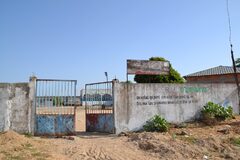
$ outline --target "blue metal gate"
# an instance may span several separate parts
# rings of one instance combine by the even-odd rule
[[[114,133],[114,117],[113,96],[113,91],[112,87],[113,83],[110,81],[106,82],[105,82],[86,84],[85,87],[85,92],[82,96],[82,102],[85,103],[86,119],[86,131],[89,132],[97,132]]]
[[[36,116],[35,131],[35,135],[69,135],[74,134],[75,130],[75,125],[76,103],[76,88],[77,80],[64,80],[42,79],[37,79],[36,84],[35,98]]]

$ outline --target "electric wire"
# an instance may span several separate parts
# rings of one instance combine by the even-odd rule
[[[232,49],[232,31],[231,20],[229,8],[229,0],[226,0],[227,14],[228,21],[229,33],[229,42]]]

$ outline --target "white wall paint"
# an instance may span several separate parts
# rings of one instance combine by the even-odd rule
[[[0,86],[0,131],[6,131],[10,129],[20,133],[27,133],[25,132],[33,133],[33,127],[32,118],[33,114],[32,112],[34,95],[31,90],[31,89],[32,88],[36,87],[34,86],[31,81],[30,83],[12,83],[14,84],[6,83],[1,83]],[[31,91],[31,94],[29,94],[30,92]]]
[[[220,104],[226,106],[231,105],[235,113],[238,113],[238,99],[236,85],[232,84],[137,84],[115,83],[114,86],[114,92],[115,122],[116,132],[119,133],[123,131],[133,131],[141,129],[145,122],[157,114],[162,115],[168,121],[172,123],[179,123],[193,120],[199,117],[199,114],[202,107],[209,101]]]

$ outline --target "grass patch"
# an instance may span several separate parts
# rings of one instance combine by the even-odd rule
[[[23,145],[24,149],[29,149],[33,147],[33,145],[29,143],[27,143]]]
[[[183,141],[187,142],[191,144],[195,144],[197,141],[197,140],[195,137],[191,136],[180,136],[179,139]]]
[[[32,158],[39,160],[43,160],[47,158],[48,158],[49,155],[45,153],[43,153],[36,148],[30,143],[26,143],[22,145],[22,149],[20,155],[18,156],[23,159],[26,159],[26,157],[24,158],[22,158],[24,155],[24,151],[28,153],[32,156]],[[19,160],[21,160],[20,158]]]
[[[7,160],[25,160],[25,158],[19,155],[12,155],[12,153],[9,153],[5,151],[1,151],[0,153],[4,155],[5,156],[4,159]]]
[[[172,139],[175,141],[177,136],[174,132],[172,135]]]
[[[230,138],[231,145],[232,144],[236,146],[240,147],[240,137],[236,138],[237,137],[232,137],[234,138]]]
[[[34,158],[39,159],[37,160],[42,160],[47,158],[49,156],[45,153],[43,153],[38,150],[31,145],[33,144],[28,143],[26,144],[24,145],[26,146],[24,146],[26,150],[28,150]]]
[[[28,138],[32,138],[34,136],[30,133],[27,132],[23,134],[24,136]]]
[[[45,153],[42,153],[38,151],[34,152],[31,154],[31,155],[36,158],[39,159],[44,159],[48,157],[49,156]]]

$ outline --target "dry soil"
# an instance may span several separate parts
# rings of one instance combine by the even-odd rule
[[[11,131],[0,133],[0,159],[7,160],[20,160],[31,159],[42,160],[46,159],[79,160],[146,160],[169,159],[197,159],[201,160],[206,159],[227,159],[240,160],[240,116],[237,116],[236,119],[226,121],[214,126],[207,126],[201,123],[184,124],[176,126],[173,125],[168,133],[150,133],[146,132],[134,133],[123,133],[120,135],[88,134],[83,134],[71,137],[33,137],[30,135],[21,135]]]

